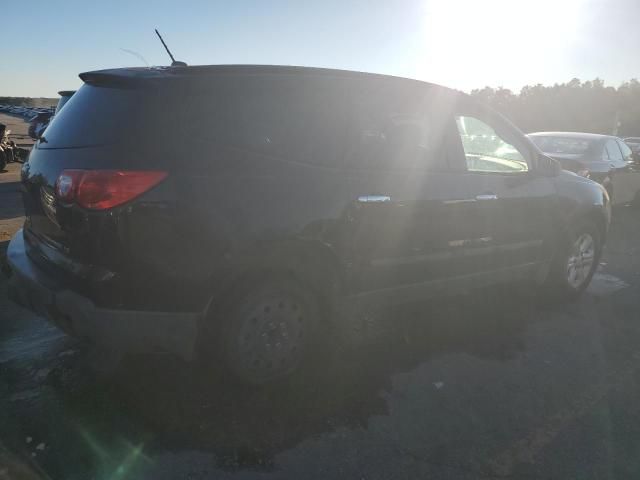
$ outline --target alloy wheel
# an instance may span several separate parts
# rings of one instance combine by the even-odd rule
[[[582,287],[589,277],[595,261],[595,242],[593,237],[588,233],[582,233],[575,241],[571,248],[567,264],[567,281],[572,288],[578,289]]]

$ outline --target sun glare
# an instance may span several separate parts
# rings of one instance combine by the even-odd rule
[[[534,69],[542,74],[548,73],[579,38],[584,0],[429,0],[425,5],[424,62],[418,70],[423,78],[440,82],[462,89],[483,86],[488,83],[495,86],[512,84],[527,73],[527,69]]]

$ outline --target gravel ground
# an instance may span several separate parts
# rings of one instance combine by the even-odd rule
[[[363,479],[474,479],[485,478],[614,479],[640,478],[640,234],[640,212],[629,207],[616,209],[606,253],[588,293],[575,304],[545,307],[524,291],[510,288],[391,311],[373,322],[384,332],[375,342],[345,354],[323,357],[308,374],[268,390],[246,390],[230,384],[220,372],[207,372],[169,357],[128,359],[109,377],[98,376],[86,366],[94,360],[92,353],[41,319],[6,300],[6,281],[0,278],[0,478],[107,479],[301,479],[352,478]],[[18,165],[10,165],[9,172],[0,174],[0,223],[4,236],[13,232],[21,223],[17,186]]]

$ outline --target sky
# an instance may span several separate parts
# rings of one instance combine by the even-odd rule
[[[193,0],[152,1],[0,0],[3,22],[3,60],[0,64],[0,96],[56,96],[56,91],[79,88],[81,72],[106,68],[169,64],[169,59],[153,31],[157,26],[176,57],[190,64],[233,64],[244,63],[298,65],[366,71],[422,79],[465,91],[486,86],[505,87],[517,91],[526,84],[566,82],[575,77],[585,80],[599,78],[614,86],[632,78],[640,78],[640,0],[433,0],[343,1]]]

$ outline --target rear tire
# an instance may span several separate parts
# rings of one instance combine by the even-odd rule
[[[593,222],[585,220],[575,224],[566,235],[564,235],[550,269],[549,274],[543,286],[543,293],[547,298],[562,301],[576,300],[588,286],[596,270],[602,252],[601,233]]]
[[[315,296],[293,280],[282,278],[273,278],[254,282],[239,289],[230,299],[226,308],[222,308],[214,316],[218,318],[209,318],[211,335],[204,335],[211,340],[217,338],[218,351],[227,370],[241,383],[255,386],[263,385],[290,375],[300,368],[312,351],[319,320],[319,307]]]

